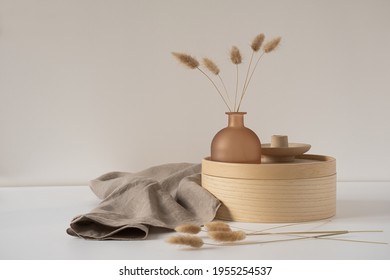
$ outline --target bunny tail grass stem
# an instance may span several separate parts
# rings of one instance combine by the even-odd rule
[[[259,235],[285,235],[304,234],[339,234],[358,233],[365,233],[380,232],[384,232],[381,230],[358,230],[354,231],[344,230],[335,230],[331,231],[300,231],[280,232],[253,232],[247,233],[248,236]]]
[[[235,94],[234,111],[236,111],[238,88],[238,76],[239,78],[238,71],[238,64],[241,64],[242,62],[242,57],[239,49],[235,46],[233,46],[230,53],[230,56],[232,63],[236,65],[236,90]]]
[[[221,83],[224,89],[226,97],[227,97],[229,105],[230,105],[229,108],[231,108],[232,103],[229,96],[227,89],[224,82],[223,81],[222,77],[218,74],[219,75],[217,75],[220,80]]]
[[[294,238],[278,240],[274,240],[261,242],[262,243],[269,243],[283,241],[291,241],[305,239],[313,238],[314,239],[321,239],[337,241],[351,242],[355,242],[373,244],[381,244],[385,245],[389,244],[386,242],[370,241],[364,240],[360,240],[346,239],[334,237],[329,237],[331,236],[340,235],[336,233],[332,234],[323,234],[312,236],[303,236],[295,235],[298,237]]]
[[[346,234],[351,232],[347,230],[338,230],[336,231],[303,231],[297,232],[299,231],[293,232],[295,231],[287,232],[270,232],[252,233],[247,233],[248,236],[261,235],[286,235],[305,234],[332,234],[330,235],[339,234]]]
[[[305,239],[311,239],[311,238],[315,239],[319,239],[323,238],[324,239],[328,239],[344,241],[351,241],[347,239],[330,238],[329,236],[332,236],[339,235],[339,233],[332,233],[330,234],[321,234],[313,236],[304,236],[294,235],[298,237],[284,239],[280,239],[267,241],[260,241],[256,242],[255,240],[252,244],[259,244],[272,243],[289,241],[293,241]],[[241,243],[236,243],[239,244],[243,244]],[[364,242],[366,241],[361,241]],[[251,243],[251,242],[247,242],[250,243]]]
[[[233,110],[234,112],[238,112],[238,109],[236,109],[237,107],[237,102],[238,86],[238,64],[236,64],[236,94],[234,96],[234,105]]]
[[[386,245],[389,243],[385,242],[374,241],[360,240],[347,239],[337,238],[328,237],[322,236],[324,237],[319,236],[318,237],[314,237],[318,239],[330,240],[337,241],[354,242],[362,243],[375,244],[379,244]]]
[[[233,246],[236,245],[251,245],[260,244],[275,243],[280,242],[293,241],[307,239],[314,238],[318,238],[322,235],[318,235],[314,236],[300,236],[292,238],[278,239],[274,240],[262,241],[247,241],[231,243],[223,243],[215,244],[220,246],[227,245]]]
[[[299,237],[285,239],[281,239],[266,241],[243,241],[237,242],[215,243],[209,243],[203,242],[202,246],[203,245],[214,246],[221,246],[219,247],[229,246],[254,245],[270,243],[275,243],[289,241],[294,241],[306,239],[321,239],[333,241],[354,242],[360,243],[375,244],[384,245],[388,245],[388,243],[386,242],[375,241],[359,240],[346,239],[329,237],[323,236],[303,236]]]
[[[249,234],[265,232],[276,229],[300,225],[307,224],[317,223],[320,222],[320,225],[323,225],[332,221],[333,220],[327,219],[323,219],[325,220],[314,221],[316,222],[310,221],[296,223],[292,223],[275,226],[267,228],[260,230],[250,230],[242,228],[242,227],[232,226],[230,227],[237,229],[242,230],[248,233]]]
[[[232,111],[227,102],[218,88],[214,82],[203,70],[198,67],[197,68],[201,73],[207,77],[207,78],[213,85],[221,97],[223,101],[227,107],[230,112]]]
[[[244,241],[232,243],[215,243],[217,244],[204,243],[205,245],[222,246],[229,246],[248,245],[265,244],[270,243],[274,243],[290,241],[294,241],[308,239],[320,239],[338,241],[351,242],[355,242],[373,244],[381,244],[386,245],[389,243],[385,242],[370,241],[362,240],[358,240],[346,239],[330,237],[328,236],[333,236],[338,234],[324,234],[326,235],[305,236],[299,236],[292,238],[280,239],[265,241]]]
[[[238,64],[236,64],[236,88],[235,95],[234,110],[236,112],[238,112],[238,108],[236,106],[237,102],[238,88],[238,81],[239,77],[238,72]]]
[[[242,90],[240,99],[237,111],[239,110],[241,102],[242,102],[243,97],[245,88],[246,88],[247,83],[249,75],[250,70],[252,63],[255,52],[253,49],[253,52],[252,52],[250,61],[247,71],[245,79]]]
[[[248,86],[251,81],[253,75],[259,63],[259,62],[265,53],[266,52],[262,52],[258,59],[257,60],[255,66],[254,66],[247,82],[244,86],[240,101],[238,106],[237,111],[239,111],[241,104],[242,101],[244,96],[245,96]]]

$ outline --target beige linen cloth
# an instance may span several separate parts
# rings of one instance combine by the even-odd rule
[[[147,238],[150,226],[171,229],[183,223],[194,223],[200,225],[213,220],[220,203],[217,199],[200,185],[201,175],[201,164],[173,163],[153,167],[137,173],[113,172],[105,174],[90,182],[90,189],[103,201],[89,213],[75,217],[66,232],[71,235],[89,239],[110,240],[125,240]]]

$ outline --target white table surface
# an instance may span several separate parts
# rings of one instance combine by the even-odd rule
[[[239,246],[226,246],[222,247],[206,246],[198,250],[171,245],[163,241],[169,236],[175,235],[171,232],[152,232],[146,240],[132,241],[103,241],[85,240],[69,236],[65,232],[72,218],[79,214],[86,213],[100,203],[87,186],[45,187],[27,187],[0,187],[0,259],[74,259],[78,260],[85,259],[236,259],[266,259],[270,260],[289,259],[390,259],[390,245],[384,245],[313,239],[274,243]],[[390,182],[338,182],[337,189],[337,214],[327,222],[316,222],[291,226],[277,230],[383,230],[383,233],[358,233],[346,235],[342,238],[390,242]],[[275,226],[275,224],[229,223],[233,226],[259,230]],[[251,240],[261,240],[260,236]]]

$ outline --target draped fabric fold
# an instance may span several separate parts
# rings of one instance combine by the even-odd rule
[[[121,240],[142,239],[148,237],[149,227],[156,227],[172,229],[181,224],[190,223],[201,225],[214,219],[221,202],[201,186],[201,164],[172,163],[152,167],[138,173],[112,172],[105,174],[90,182],[90,187],[97,197],[102,199],[101,203],[87,214],[79,215],[72,220],[66,232],[71,235],[89,239],[110,240]]]

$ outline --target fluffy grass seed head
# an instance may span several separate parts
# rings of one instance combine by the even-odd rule
[[[171,244],[184,245],[189,246],[195,248],[199,248],[203,246],[203,241],[200,237],[196,236],[188,235],[181,235],[177,236],[173,236],[166,239],[167,242]]]
[[[264,45],[264,49],[263,47],[265,53],[268,53],[274,50],[279,44],[281,40],[281,37],[277,37],[268,42]]]
[[[214,240],[220,242],[233,242],[242,240],[246,238],[246,236],[245,232],[241,231],[211,231],[207,234]]]
[[[242,58],[241,54],[239,50],[236,46],[233,46],[231,50],[230,56],[232,63],[238,65],[236,64],[241,64],[242,60]]]
[[[175,228],[175,231],[178,232],[192,234],[196,234],[200,232],[201,231],[201,227],[197,225],[191,224],[182,224],[184,225],[180,225]]]
[[[198,67],[199,65],[199,63],[196,58],[193,57],[187,54],[183,53],[172,52],[172,55],[178,59],[179,61],[180,62],[186,66],[191,69],[194,69]]]
[[[254,52],[256,52],[260,49],[265,37],[266,36],[262,33],[256,36],[252,42],[251,47]]]
[[[204,225],[208,231],[231,231],[231,229],[229,225],[224,222],[220,221],[213,221],[215,222],[210,222]]]
[[[203,61],[203,65],[212,73],[216,75],[218,75],[220,71],[219,67],[211,60],[208,58],[204,58]]]

